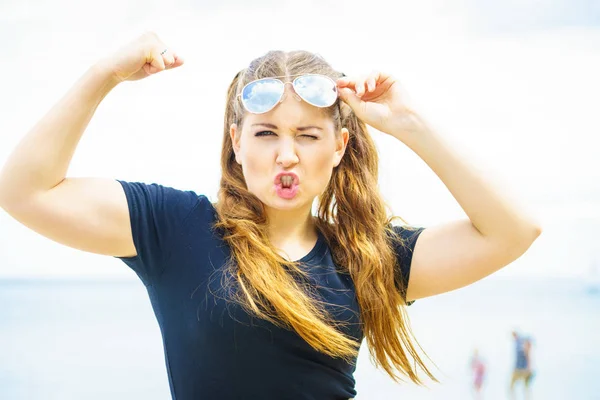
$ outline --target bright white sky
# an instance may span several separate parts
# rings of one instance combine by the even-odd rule
[[[75,176],[101,176],[160,183],[216,197],[225,92],[230,79],[252,59],[271,49],[305,49],[318,52],[348,75],[379,69],[391,72],[402,81],[417,108],[477,166],[539,216],[546,230],[528,254],[500,273],[510,275],[585,275],[598,248],[596,234],[600,225],[600,158],[595,155],[600,126],[596,110],[600,88],[600,3],[587,0],[514,0],[499,2],[490,0],[352,1],[223,1],[216,5],[202,5],[190,0],[157,1],[153,0],[87,2],[64,0],[50,2],[6,0],[0,3],[0,165],[18,141],[92,63],[146,30],[154,30],[187,61],[183,68],[119,87],[104,100],[84,137],[68,173]],[[459,207],[427,165],[395,139],[373,132],[381,153],[381,189],[396,213],[414,224],[428,226],[464,216]],[[68,249],[27,230],[0,210],[0,275],[100,275],[129,277],[133,275],[121,261]]]

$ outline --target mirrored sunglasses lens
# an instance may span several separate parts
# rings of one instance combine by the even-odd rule
[[[263,113],[268,111],[274,107],[280,99],[283,93],[284,86],[281,81],[274,79],[263,79],[252,82],[245,87],[242,92],[242,101],[247,110],[252,113]]]
[[[319,107],[328,107],[334,104],[337,98],[337,89],[334,81],[327,77],[319,75],[306,75],[296,79],[294,83],[294,87],[297,94],[301,96],[304,100],[313,105]]]

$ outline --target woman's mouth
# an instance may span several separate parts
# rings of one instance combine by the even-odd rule
[[[287,187],[282,184],[278,184],[277,186],[276,184],[276,192],[278,196],[284,199],[291,199],[295,197],[298,191],[298,185],[292,184],[291,186]]]
[[[275,189],[277,194],[280,198],[287,199],[291,199],[295,197],[298,191],[299,184],[299,180],[296,174],[292,173],[281,173],[276,176],[275,181]]]

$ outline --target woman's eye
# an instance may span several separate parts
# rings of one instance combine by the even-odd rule
[[[255,137],[268,136],[276,136],[276,134],[274,132],[270,131],[262,131],[255,133]],[[318,138],[317,136],[309,135],[300,135],[301,137],[306,138],[313,140],[317,140]]]
[[[254,135],[257,137],[262,136],[270,136],[275,134],[271,131],[260,131],[262,132],[258,132]]]

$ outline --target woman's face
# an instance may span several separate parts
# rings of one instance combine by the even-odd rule
[[[230,131],[237,163],[241,164],[248,190],[255,195],[268,207],[280,210],[289,210],[312,206],[313,199],[325,190],[331,177],[333,168],[339,164],[344,153],[348,139],[348,131],[344,128],[336,138],[334,122],[324,111],[305,102],[296,95],[290,85],[286,85],[283,100],[271,111],[259,115],[246,113],[241,127],[232,124]],[[277,178],[280,173],[296,174],[291,178]]]

